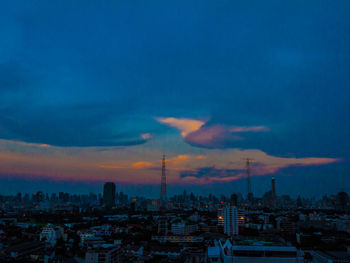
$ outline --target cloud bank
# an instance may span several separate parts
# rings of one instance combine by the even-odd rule
[[[208,148],[225,148],[229,144],[231,149],[235,142],[245,140],[246,137],[250,136],[254,133],[261,132],[268,132],[270,128],[263,126],[233,126],[214,124],[216,125],[208,125],[203,121],[193,119],[189,119],[168,117],[169,118],[156,118],[159,122],[175,128],[179,130],[182,136],[187,143],[193,146]]]

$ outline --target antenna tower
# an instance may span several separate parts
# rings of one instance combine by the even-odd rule
[[[165,155],[163,155],[162,163],[162,167],[161,182],[161,191],[160,195],[161,203],[163,203],[165,202],[167,198],[166,185],[166,174],[165,159]]]
[[[251,167],[250,165],[253,160],[254,159],[248,158],[244,158],[244,159],[246,162],[247,178],[247,197],[249,200],[252,196],[251,181]]]

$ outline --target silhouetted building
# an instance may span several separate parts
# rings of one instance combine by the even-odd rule
[[[131,205],[131,209],[134,213],[137,209],[137,199],[132,199]]]
[[[338,193],[337,198],[337,208],[338,210],[342,210],[344,211],[348,205],[349,199],[349,197],[347,193],[343,191],[342,191]]]
[[[231,205],[234,206],[238,206],[238,198],[237,194],[232,194],[231,197]]]
[[[63,201],[64,197],[64,192],[59,192],[59,201]]]
[[[106,208],[111,208],[115,206],[115,198],[116,188],[115,183],[111,182],[108,182],[104,184],[103,201],[104,204]]]
[[[272,192],[272,195],[275,196],[276,196],[275,180],[275,179],[276,178],[272,177],[271,182],[272,186],[272,190],[271,188]]]
[[[37,193],[33,194],[32,198],[33,202],[38,203],[42,202],[44,199],[44,195],[42,191],[38,191]]]
[[[276,178],[272,177],[271,181],[271,185],[272,201],[272,206],[275,207],[277,202],[276,187],[275,183],[275,179]]]

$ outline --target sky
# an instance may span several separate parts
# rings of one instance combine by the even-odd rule
[[[117,191],[157,198],[160,192],[161,158],[166,155],[168,193],[173,194],[187,189],[197,194],[246,192],[245,163],[244,158],[252,158],[252,188],[254,195],[260,196],[271,188],[271,177],[275,177],[278,194],[301,195],[309,197],[335,193],[341,190],[350,191],[350,143],[349,139],[350,123],[350,2],[346,0],[332,1],[234,1],[230,0],[214,1],[81,1],[45,1],[41,0],[25,1],[2,1],[0,15],[0,194],[37,191],[54,192],[63,191],[81,193],[102,190],[103,182],[112,181],[117,184]]]

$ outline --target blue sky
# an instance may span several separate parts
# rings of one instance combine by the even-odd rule
[[[59,180],[63,188],[75,189],[76,180],[88,188],[92,181],[113,180],[132,192],[136,184],[143,185],[146,193],[157,197],[158,171],[154,168],[163,153],[167,153],[173,191],[191,187],[198,193],[212,190],[225,192],[236,191],[244,192],[243,166],[232,165],[231,159],[264,154],[274,159],[274,163],[267,163],[265,157],[256,161],[256,180],[266,187],[256,188],[256,195],[266,192],[273,174],[281,184],[281,191],[295,195],[319,195],[338,191],[349,184],[350,81],[350,15],[350,3],[346,1],[264,1],[172,1],[105,1],[101,4],[94,1],[12,1],[3,4],[0,14],[0,31],[2,38],[0,45],[0,191],[7,193],[21,191],[29,177],[32,184],[30,191],[49,188],[52,180]],[[176,161],[183,154],[195,160],[181,165]],[[80,174],[92,163],[94,173],[82,178]],[[315,189],[300,189],[306,180],[315,184]],[[196,174],[191,182],[183,181],[183,174]],[[113,171],[98,170],[102,167],[114,167]],[[229,190],[221,184],[223,180],[231,185]]]

